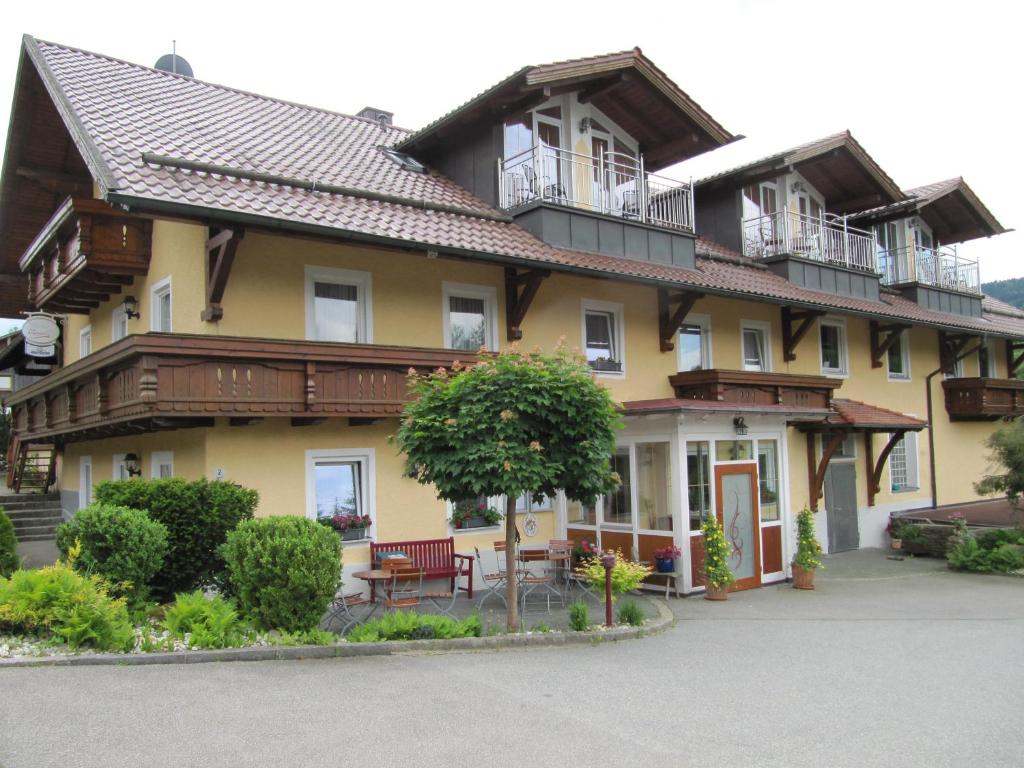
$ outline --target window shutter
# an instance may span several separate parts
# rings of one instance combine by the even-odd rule
[[[911,487],[920,488],[920,483],[918,464],[918,434],[915,432],[906,432],[903,439],[906,450],[907,484]]]

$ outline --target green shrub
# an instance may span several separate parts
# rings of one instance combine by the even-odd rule
[[[221,596],[206,597],[202,591],[176,594],[175,602],[166,609],[162,625],[173,637],[183,641],[186,635],[190,635],[189,646],[193,648],[224,648],[239,647],[247,643],[251,633],[233,605]]]
[[[447,639],[467,637],[481,637],[482,627],[479,616],[475,614],[459,621],[446,616],[408,612],[396,612],[358,626],[348,633],[347,638],[348,642],[374,642],[386,640]]]
[[[619,624],[638,627],[644,624],[645,618],[641,606],[633,600],[629,600],[622,603],[618,610],[617,619]]]
[[[727,587],[735,582],[735,577],[730,568],[728,562],[732,554],[732,546],[726,540],[722,529],[714,515],[710,515],[701,525],[705,553],[703,567],[706,585],[714,588]]]
[[[1002,573],[1006,573],[1018,570],[1024,568],[1024,546],[1017,544],[1003,543],[991,551],[989,559],[993,570]]]
[[[823,567],[821,558],[822,548],[816,537],[813,516],[816,513],[805,506],[797,515],[797,550],[792,563],[806,570],[814,570]]]
[[[112,585],[112,589],[125,595],[133,605],[142,602],[148,593],[151,581],[162,565],[168,548],[167,528],[151,519],[147,513],[141,510],[98,503],[94,503],[78,512],[71,520],[58,526],[56,534],[57,545],[65,559],[77,540],[82,548],[74,562],[75,569],[82,573],[100,575]]]
[[[989,572],[1005,573],[1024,569],[1024,530],[1019,528],[1007,529],[989,529],[973,532],[969,531],[964,523],[957,523],[956,533],[950,539],[951,543],[946,555],[948,564],[953,569],[984,573]]]
[[[217,582],[224,569],[224,562],[219,550],[229,533],[243,520],[251,519],[258,502],[258,492],[227,482],[202,480],[188,481],[178,478],[169,479],[112,481],[102,482],[95,488],[96,500],[103,503],[145,510],[152,519],[164,525],[168,533],[168,549],[163,566],[153,579],[153,589],[164,598]]]
[[[577,631],[585,631],[589,626],[589,618],[588,609],[585,603],[581,600],[577,600],[570,604],[568,612],[569,616],[569,625],[572,630]]]
[[[645,578],[650,575],[653,569],[645,564],[629,560],[622,555],[621,551],[615,551],[615,563],[611,570],[611,579],[612,601],[616,600],[619,595],[632,591],[638,588]],[[576,569],[576,573],[588,582],[594,590],[598,592],[603,601],[605,597],[605,586],[606,570],[600,557],[594,557],[581,563]]]
[[[17,553],[17,541],[14,526],[4,510],[0,506],[0,577],[6,577],[18,570],[21,561]]]
[[[341,539],[332,530],[309,519],[293,516],[281,516],[243,521],[229,536],[223,550],[230,579],[241,607],[260,627],[294,632],[310,629],[318,624],[336,592],[340,581]]]
[[[985,549],[995,550],[1000,544],[1015,544],[1024,543],[1024,529],[1018,528],[993,528],[976,531],[974,535],[980,546]]]
[[[18,570],[8,579],[0,579],[0,631],[30,634],[66,642],[72,649],[91,647],[101,650],[128,651],[133,645],[133,628],[128,616],[124,599],[111,597],[101,576],[79,574],[65,562],[37,570]]]
[[[271,644],[289,646],[314,645],[332,645],[337,643],[339,639],[335,633],[317,627],[299,632],[281,632],[276,636],[269,636]]]
[[[982,548],[975,537],[969,534],[953,545],[947,554],[947,561],[950,567],[959,570],[966,570],[976,572],[991,572],[991,564],[989,560],[989,551]]]

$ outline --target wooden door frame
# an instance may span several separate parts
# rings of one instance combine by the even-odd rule
[[[752,540],[754,556],[754,564],[753,575],[744,579],[739,579],[730,587],[730,591],[734,591],[758,587],[762,584],[760,513],[759,497],[757,480],[758,476],[758,466],[757,461],[732,464],[719,464],[714,467],[716,499],[715,504],[715,513],[721,527],[725,532],[724,514],[723,510],[724,498],[722,488],[722,478],[727,475],[737,475],[748,474],[750,478],[752,508]]]

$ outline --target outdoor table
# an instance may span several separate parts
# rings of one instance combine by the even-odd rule
[[[376,587],[378,582],[386,582],[391,580],[392,576],[390,572],[387,572],[382,569],[372,569],[368,570],[353,572],[352,577],[368,582],[370,586],[370,595],[371,601],[377,604],[376,595]]]
[[[655,570],[646,578],[665,577],[665,599],[668,600],[670,589],[674,590],[676,598],[679,598],[678,585],[678,579],[684,574],[674,570],[670,572],[660,572]]]

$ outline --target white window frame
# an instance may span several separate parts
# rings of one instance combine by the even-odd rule
[[[346,547],[362,543],[367,543],[377,536],[377,523],[375,496],[375,448],[337,448],[335,449],[314,449],[305,451],[306,494],[306,516],[314,521],[317,519],[315,474],[314,470],[317,463],[325,462],[360,462],[360,481],[363,494],[363,507],[362,514],[369,515],[372,521],[366,539],[346,543]]]
[[[92,328],[91,324],[81,329],[79,335],[79,359],[86,357],[92,353]]]
[[[371,272],[307,265],[305,269],[305,334],[307,340],[322,341],[316,337],[316,326],[314,305],[316,281],[356,286],[357,291],[357,320],[356,343],[365,344],[373,344],[372,277]]]
[[[150,290],[150,302],[151,306],[150,311],[150,328],[151,332],[170,333],[173,331],[173,299],[171,277],[168,276],[153,285]],[[162,328],[161,323],[160,302],[165,295],[170,303],[170,311],[168,320],[170,324],[168,328]]]
[[[890,480],[889,487],[892,493],[915,492],[920,490],[920,471],[918,451],[918,433],[906,431],[902,439],[904,458],[907,474],[907,483],[898,488],[894,488],[893,473],[893,456],[898,448],[899,444],[890,452],[888,464]]]
[[[979,377],[984,378],[997,378],[998,366],[997,356],[998,356],[996,341],[992,339],[988,339],[984,341],[979,349],[978,363]],[[983,348],[987,352],[989,372],[983,371],[981,367],[981,357],[980,353]]]
[[[819,359],[822,375],[837,378],[846,378],[849,374],[849,354],[847,334],[847,324],[845,318],[825,317],[819,320],[818,344],[819,348]],[[826,368],[824,360],[824,347],[822,337],[822,331],[823,327],[837,328],[840,363],[840,368]]]
[[[904,373],[900,375],[894,375],[889,369],[889,356],[891,349],[886,353],[885,364],[888,381],[905,383],[911,381],[912,377],[911,366],[910,343],[910,331],[906,329],[900,332],[900,340],[899,345],[903,363]]]
[[[164,464],[169,464],[171,468],[170,477],[174,477],[174,455],[172,451],[155,451],[150,454],[150,475],[152,479],[160,479],[159,467]]]
[[[616,362],[620,363],[620,371],[594,371],[598,377],[623,378],[626,373],[626,359],[624,321],[624,306],[620,303],[583,299],[581,303],[581,336],[583,353],[586,357],[587,339],[586,319],[588,312],[607,313],[613,315],[613,342],[617,347],[618,353]]]
[[[112,342],[116,342],[129,335],[127,311],[123,305],[118,305],[113,309],[111,317],[111,338]],[[122,336],[118,336],[118,328],[123,323],[126,333]]]
[[[711,328],[711,318],[710,314],[692,313],[687,315],[677,332],[677,336],[681,336],[682,326],[687,325],[695,326],[700,328],[700,342],[701,370],[707,370],[713,368]],[[682,342],[677,338],[677,370],[683,373],[682,360]]]
[[[445,348],[452,348],[450,309],[450,300],[453,297],[477,299],[484,301],[484,342],[488,351],[498,351],[498,340],[497,293],[496,287],[443,281],[442,289],[443,344]]]
[[[93,478],[93,468],[91,456],[81,456],[79,462],[79,509],[86,507],[92,502],[93,489],[94,485]],[[88,482],[86,482],[86,470],[88,470]]]
[[[119,453],[112,456],[112,479],[115,481],[130,479],[131,477],[127,470],[126,458],[127,454],[125,453]],[[124,467],[124,477],[121,477],[121,473],[118,470]]]
[[[739,370],[744,371],[751,371],[746,366],[744,348],[744,332],[748,330],[753,330],[761,333],[764,341],[764,363],[763,372],[771,372],[773,368],[771,329],[771,323],[766,321],[740,320]]]

